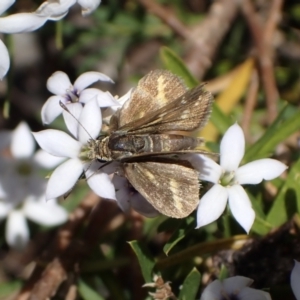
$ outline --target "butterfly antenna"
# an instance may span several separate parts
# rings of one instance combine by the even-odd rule
[[[95,140],[94,139],[89,133],[79,120],[73,115],[64,103],[61,102],[63,101],[59,101],[60,106],[74,118],[83,129],[87,134],[90,138],[91,140]]]

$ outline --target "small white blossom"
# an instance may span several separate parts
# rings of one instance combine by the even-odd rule
[[[266,292],[254,289],[249,287],[253,282],[253,280],[249,278],[241,276],[235,276],[226,279],[222,281],[216,280],[209,284],[204,290],[201,296],[200,300],[221,300],[225,299],[231,300],[229,299],[240,300],[271,300],[270,294]]]
[[[47,202],[45,198],[46,180],[39,175],[40,170],[45,167],[44,162],[46,159],[46,166],[51,168],[59,162],[57,158],[53,157],[41,150],[35,153],[35,143],[30,131],[26,123],[22,123],[11,133],[5,132],[1,132],[0,137],[0,149],[2,153],[0,164],[1,171],[0,178],[0,220],[7,218],[6,227],[6,241],[12,247],[19,249],[23,248],[27,244],[29,237],[29,229],[27,225],[26,218],[27,218],[38,224],[46,226],[55,226],[64,223],[67,219],[68,215],[65,209],[58,205],[55,199]]]
[[[0,33],[12,34],[16,33],[29,32],[33,31],[39,28],[45,24],[49,20],[57,21],[64,17],[67,12],[65,7],[63,1],[54,2],[52,1],[48,3],[47,9],[47,13],[42,14],[37,12],[27,13],[20,13],[14,14],[0,18]],[[10,64],[9,54],[6,47],[0,39],[0,81],[5,76],[9,68]],[[14,4],[15,0],[0,0],[0,16],[13,4]]]
[[[95,88],[85,88],[98,81],[114,82],[107,76],[98,72],[86,72],[79,76],[73,86],[69,78],[65,72],[57,71],[47,80],[47,89],[55,95],[50,97],[43,106],[41,114],[43,123],[48,124],[52,122],[56,117],[62,113],[69,131],[77,138],[78,124],[77,119],[79,118],[83,108],[83,105],[92,99],[96,99],[98,107],[108,107],[114,105],[120,105],[109,92],[104,92]],[[69,112],[65,111],[59,104],[60,101],[64,103],[73,115],[72,117]]]
[[[295,296],[297,300],[300,300],[300,264],[299,262],[295,260],[295,264],[293,269],[291,273],[290,284],[291,282],[291,287]]]
[[[187,157],[195,168],[200,171],[200,179],[214,183],[213,187],[201,198],[197,211],[197,228],[208,224],[218,219],[225,209],[228,199],[230,209],[234,217],[247,233],[251,228],[255,218],[255,213],[252,207],[251,202],[247,194],[241,185],[244,184],[259,184],[263,179],[267,180],[271,180],[279,176],[286,170],[287,166],[277,160],[271,159],[263,159],[257,160],[240,167],[238,167],[244,155],[245,145],[245,141],[243,132],[239,125],[235,124],[228,129],[221,142],[220,149],[220,166],[211,159],[203,155],[193,155]]]
[[[82,10],[82,15],[85,16],[91,13],[100,5],[101,1],[102,0],[61,0],[54,4],[53,1],[49,0],[51,1],[46,1],[40,5],[40,6],[36,12],[40,15],[45,16],[53,15],[53,10],[56,14],[60,11],[60,15],[66,15],[71,7],[75,4],[77,3],[81,6]]]
[[[86,157],[82,157],[82,152],[85,149],[90,138],[96,139],[98,137],[102,123],[101,113],[97,102],[94,98],[85,104],[78,120],[82,126],[78,126],[78,140],[74,139],[64,132],[57,130],[45,130],[37,133],[33,133],[36,140],[43,150],[55,156],[69,159],[55,169],[48,182],[46,193],[46,199],[55,198],[65,194],[72,189],[84,171],[88,184],[92,190],[102,198],[112,199],[116,199],[115,194],[115,190],[108,174],[98,169],[102,164],[97,161],[89,161]]]

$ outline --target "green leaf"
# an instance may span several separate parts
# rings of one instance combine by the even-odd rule
[[[130,241],[129,244],[135,253],[138,259],[142,272],[144,278],[146,283],[151,282],[152,282],[152,275],[155,262],[148,249],[144,245],[137,241]]]
[[[179,295],[179,299],[182,300],[186,300],[195,299],[200,285],[201,276],[197,269],[195,267],[188,275],[185,280],[183,284],[182,288]]]
[[[11,281],[9,282],[1,283],[0,286],[0,297],[6,297],[11,294],[16,292],[17,291],[21,288],[22,284],[20,281]]]
[[[194,217],[187,217],[189,218],[182,219],[179,225],[175,230],[169,240],[165,245],[163,249],[163,250],[167,256],[168,254],[175,245],[186,236],[187,233],[194,229],[195,229],[196,226]]]
[[[296,212],[300,213],[300,187],[299,189],[300,181],[300,176],[299,178],[300,170],[300,158],[298,160],[291,169],[285,182],[274,201],[274,202],[267,216],[267,220],[272,226],[277,227],[289,220]]]
[[[286,105],[272,125],[267,129],[265,133],[257,142],[247,149],[244,158],[246,162],[261,158],[268,156],[273,152],[275,147],[282,141],[289,137],[293,133],[299,130],[300,126],[300,111],[297,111],[294,107],[290,105]]]
[[[103,297],[99,295],[99,293],[94,290],[86,283],[81,279],[78,282],[78,290],[81,297],[85,300],[104,300],[104,298]]]
[[[223,280],[227,278],[228,278],[229,273],[227,267],[223,264],[222,263],[220,272],[218,278],[218,279],[222,281]]]
[[[210,120],[213,124],[218,130],[221,134],[224,134],[228,128],[233,124],[232,120],[223,113],[220,109],[216,103],[213,103],[213,106],[211,115]]]
[[[197,79],[191,74],[180,57],[177,56],[170,48],[166,47],[162,47],[160,50],[160,57],[166,69],[170,70],[173,73],[181,77],[184,81],[186,85],[190,88],[197,86],[199,83]]]
[[[253,225],[251,229],[251,231],[256,233],[262,236],[266,234],[272,229],[272,225],[265,220],[266,218],[261,206],[259,205],[259,201],[256,199],[255,199],[253,195],[249,193],[247,193],[250,199],[252,204],[252,208],[254,209],[255,213],[255,220]]]

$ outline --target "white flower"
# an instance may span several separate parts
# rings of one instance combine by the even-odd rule
[[[114,105],[118,105],[118,103],[109,92],[104,92],[95,88],[85,88],[95,82],[99,81],[114,82],[107,76],[98,72],[86,72],[79,76],[73,86],[69,78],[65,72],[57,71],[47,80],[47,89],[55,95],[50,97],[43,106],[41,114],[43,123],[48,124],[52,122],[57,116],[63,112],[64,119],[69,131],[77,138],[78,122],[75,120],[79,118],[84,104],[85,104],[92,99],[96,99],[99,107],[106,107]],[[59,105],[60,100],[66,105],[68,109],[75,117],[75,119]]]
[[[53,226],[61,224],[67,220],[68,215],[64,208],[58,205],[54,199],[47,203],[45,198],[46,180],[39,176],[40,169],[45,166],[44,162],[46,159],[46,167],[52,167],[58,164],[58,159],[53,157],[41,150],[34,154],[35,146],[34,140],[26,123],[20,123],[18,127],[10,134],[4,132],[0,134],[0,149],[2,150],[9,147],[10,151],[2,151],[8,155],[1,157],[0,166],[1,170],[0,179],[0,219],[2,220],[7,217],[6,228],[6,241],[12,247],[21,249],[27,244],[29,237],[29,231],[26,220],[27,218],[41,225],[48,226]]]
[[[216,280],[209,284],[204,290],[201,296],[200,300],[221,300],[225,299],[246,300],[271,300],[270,294],[266,292],[254,289],[248,287],[253,283],[252,279],[241,276],[236,276],[225,279],[224,281]]]
[[[51,1],[47,6],[47,12],[43,14],[34,12],[30,13],[19,13],[0,18],[0,32],[3,33],[10,34],[26,32],[30,32],[35,30],[39,28],[45,24],[47,20],[52,20],[54,21],[59,20],[64,17],[67,12],[64,1],[57,2]],[[9,54],[6,47],[0,39],[0,81],[5,76],[9,68],[10,63]],[[0,16],[13,4],[14,4],[15,0],[0,0]]]
[[[44,18],[37,18],[32,14],[27,14],[23,13],[21,14],[16,14],[9,17],[4,17],[0,18],[0,32],[5,33],[15,33],[19,32],[30,31],[31,26],[35,26],[32,23],[36,22],[36,26],[37,25],[43,26]],[[9,54],[7,49],[3,42],[0,39],[0,81],[5,76],[9,68],[10,63]],[[14,0],[2,0],[0,3],[0,16],[16,1]]]
[[[82,15],[84,16],[89,14],[95,10],[100,4],[102,0],[61,0],[55,4],[57,5],[55,6],[53,5],[53,1],[49,0],[51,1],[46,1],[40,6],[36,12],[37,13],[44,16],[48,16],[53,14],[53,9],[57,13],[59,9],[62,16],[63,15],[67,14],[70,7],[74,5],[77,2],[82,8]]]
[[[83,172],[85,172],[88,184],[93,191],[101,197],[109,199],[116,199],[114,187],[108,175],[98,168],[103,164],[96,161],[88,161],[86,157],[82,158],[82,153],[91,137],[95,139],[98,135],[100,131],[102,122],[101,113],[97,102],[94,98],[85,105],[80,116],[79,121],[82,126],[78,126],[78,141],[72,138],[64,132],[57,130],[45,130],[37,133],[33,133],[36,140],[41,147],[43,149],[52,155],[69,159],[55,169],[48,182],[46,193],[46,198],[49,199],[58,197],[65,194],[72,189]]]
[[[295,296],[297,300],[300,300],[300,264],[299,262],[295,260],[295,264],[293,269],[291,273],[291,279],[290,277],[291,287]]]
[[[273,159],[263,159],[257,160],[240,167],[239,166],[244,154],[245,144],[244,135],[242,130],[239,125],[235,124],[228,129],[221,142],[220,149],[220,166],[211,159],[203,155],[194,155],[188,158],[196,169],[200,171],[200,179],[214,183],[213,187],[202,197],[197,210],[197,228],[206,225],[218,219],[225,209],[228,199],[230,209],[234,217],[247,233],[250,230],[255,218],[255,213],[253,209],[249,198],[241,184],[259,184],[263,179],[268,180],[276,178],[288,167],[282,163]]]

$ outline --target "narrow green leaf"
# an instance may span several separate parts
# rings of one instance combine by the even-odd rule
[[[182,220],[181,221],[179,225],[175,230],[169,240],[165,245],[163,249],[163,250],[167,256],[168,254],[175,245],[186,236],[187,233],[194,229],[195,229],[196,226],[194,217],[189,217]]]
[[[182,300],[187,300],[194,299],[196,298],[197,292],[200,286],[201,275],[195,267],[188,275],[185,280],[183,284],[182,288],[179,295],[179,299]]]
[[[223,280],[227,278],[228,278],[229,274],[227,267],[223,264],[222,263],[220,272],[218,278],[218,279],[222,281]]]
[[[144,278],[146,283],[148,282],[152,282],[152,275],[155,262],[148,249],[144,245],[137,241],[130,241],[129,244],[135,253],[138,259],[142,272]]]
[[[244,158],[246,162],[265,157],[270,155],[274,150],[277,145],[288,137],[293,133],[299,130],[300,126],[300,111],[297,111],[294,107],[290,105],[286,105],[281,112],[273,124],[267,129],[265,133],[257,142],[247,149]]]
[[[285,182],[274,201],[274,202],[267,216],[266,221],[273,225],[271,226],[277,227],[281,225],[285,222],[289,220],[296,212],[300,213],[300,187],[299,189],[300,181],[300,176],[299,178],[300,170],[300,158],[298,160],[291,169]]]
[[[252,208],[254,209],[255,213],[255,220],[253,225],[251,229],[251,231],[256,233],[262,236],[266,234],[272,229],[272,225],[265,220],[267,218],[266,217],[260,204],[257,198],[258,198],[262,195],[259,195],[256,199],[251,193],[247,193],[250,199],[252,204]]]
[[[86,283],[81,279],[78,282],[78,291],[81,297],[85,300],[103,300],[105,299],[101,296],[100,296],[98,292],[97,292],[93,289]]]
[[[213,103],[213,106],[211,115],[210,120],[213,124],[218,130],[221,134],[224,134],[227,129],[231,126],[233,122],[230,119],[230,118],[225,115],[220,109],[216,103]]]
[[[14,293],[20,289],[22,285],[23,284],[19,281],[12,281],[8,282],[2,283],[0,285],[0,297],[5,297],[9,296],[9,295]]]
[[[190,88],[197,86],[199,83],[197,79],[191,74],[180,57],[177,56],[170,48],[166,47],[161,47],[160,52],[160,57],[166,69],[170,70],[173,73],[181,77],[184,81],[186,85]]]

